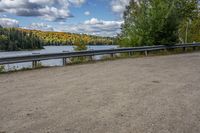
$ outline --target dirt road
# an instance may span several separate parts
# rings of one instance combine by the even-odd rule
[[[0,75],[0,132],[11,133],[200,133],[200,53],[187,54],[133,59],[128,59],[100,62],[93,64],[89,64],[70,66],[58,68],[52,68],[28,71]]]

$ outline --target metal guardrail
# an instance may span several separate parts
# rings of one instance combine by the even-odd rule
[[[154,46],[134,47],[126,48],[121,48],[102,50],[93,50],[89,51],[73,52],[54,53],[48,54],[39,54],[20,56],[10,57],[6,57],[0,58],[0,65],[9,64],[19,63],[28,62],[32,62],[34,68],[35,67],[36,67],[38,62],[44,60],[59,59],[63,59],[63,65],[66,65],[67,62],[66,61],[67,58],[78,57],[92,56],[99,55],[111,54],[113,56],[114,54],[121,53],[125,53],[140,52],[144,52],[147,57],[149,51],[155,51],[171,49],[182,48],[185,52],[186,48],[191,48],[191,47],[195,49],[196,47],[200,47],[200,43],[193,43],[191,44],[181,44],[166,46],[162,45]]]

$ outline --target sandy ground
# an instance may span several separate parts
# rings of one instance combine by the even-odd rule
[[[200,53],[188,54],[130,59],[125,59],[112,61],[100,62],[93,64],[89,64],[70,66],[58,68],[51,68],[6,74],[0,75],[0,133],[200,133]]]

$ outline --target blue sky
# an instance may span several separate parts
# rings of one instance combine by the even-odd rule
[[[120,31],[120,27],[123,22],[122,15],[126,5],[128,4],[129,0],[0,0],[0,24],[4,27],[19,27],[29,29],[34,29],[48,31],[57,31],[64,32],[83,33],[104,36],[113,36],[117,35]]]

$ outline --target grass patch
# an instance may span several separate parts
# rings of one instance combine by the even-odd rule
[[[4,65],[0,65],[0,73],[2,73],[6,70],[5,69]]]

